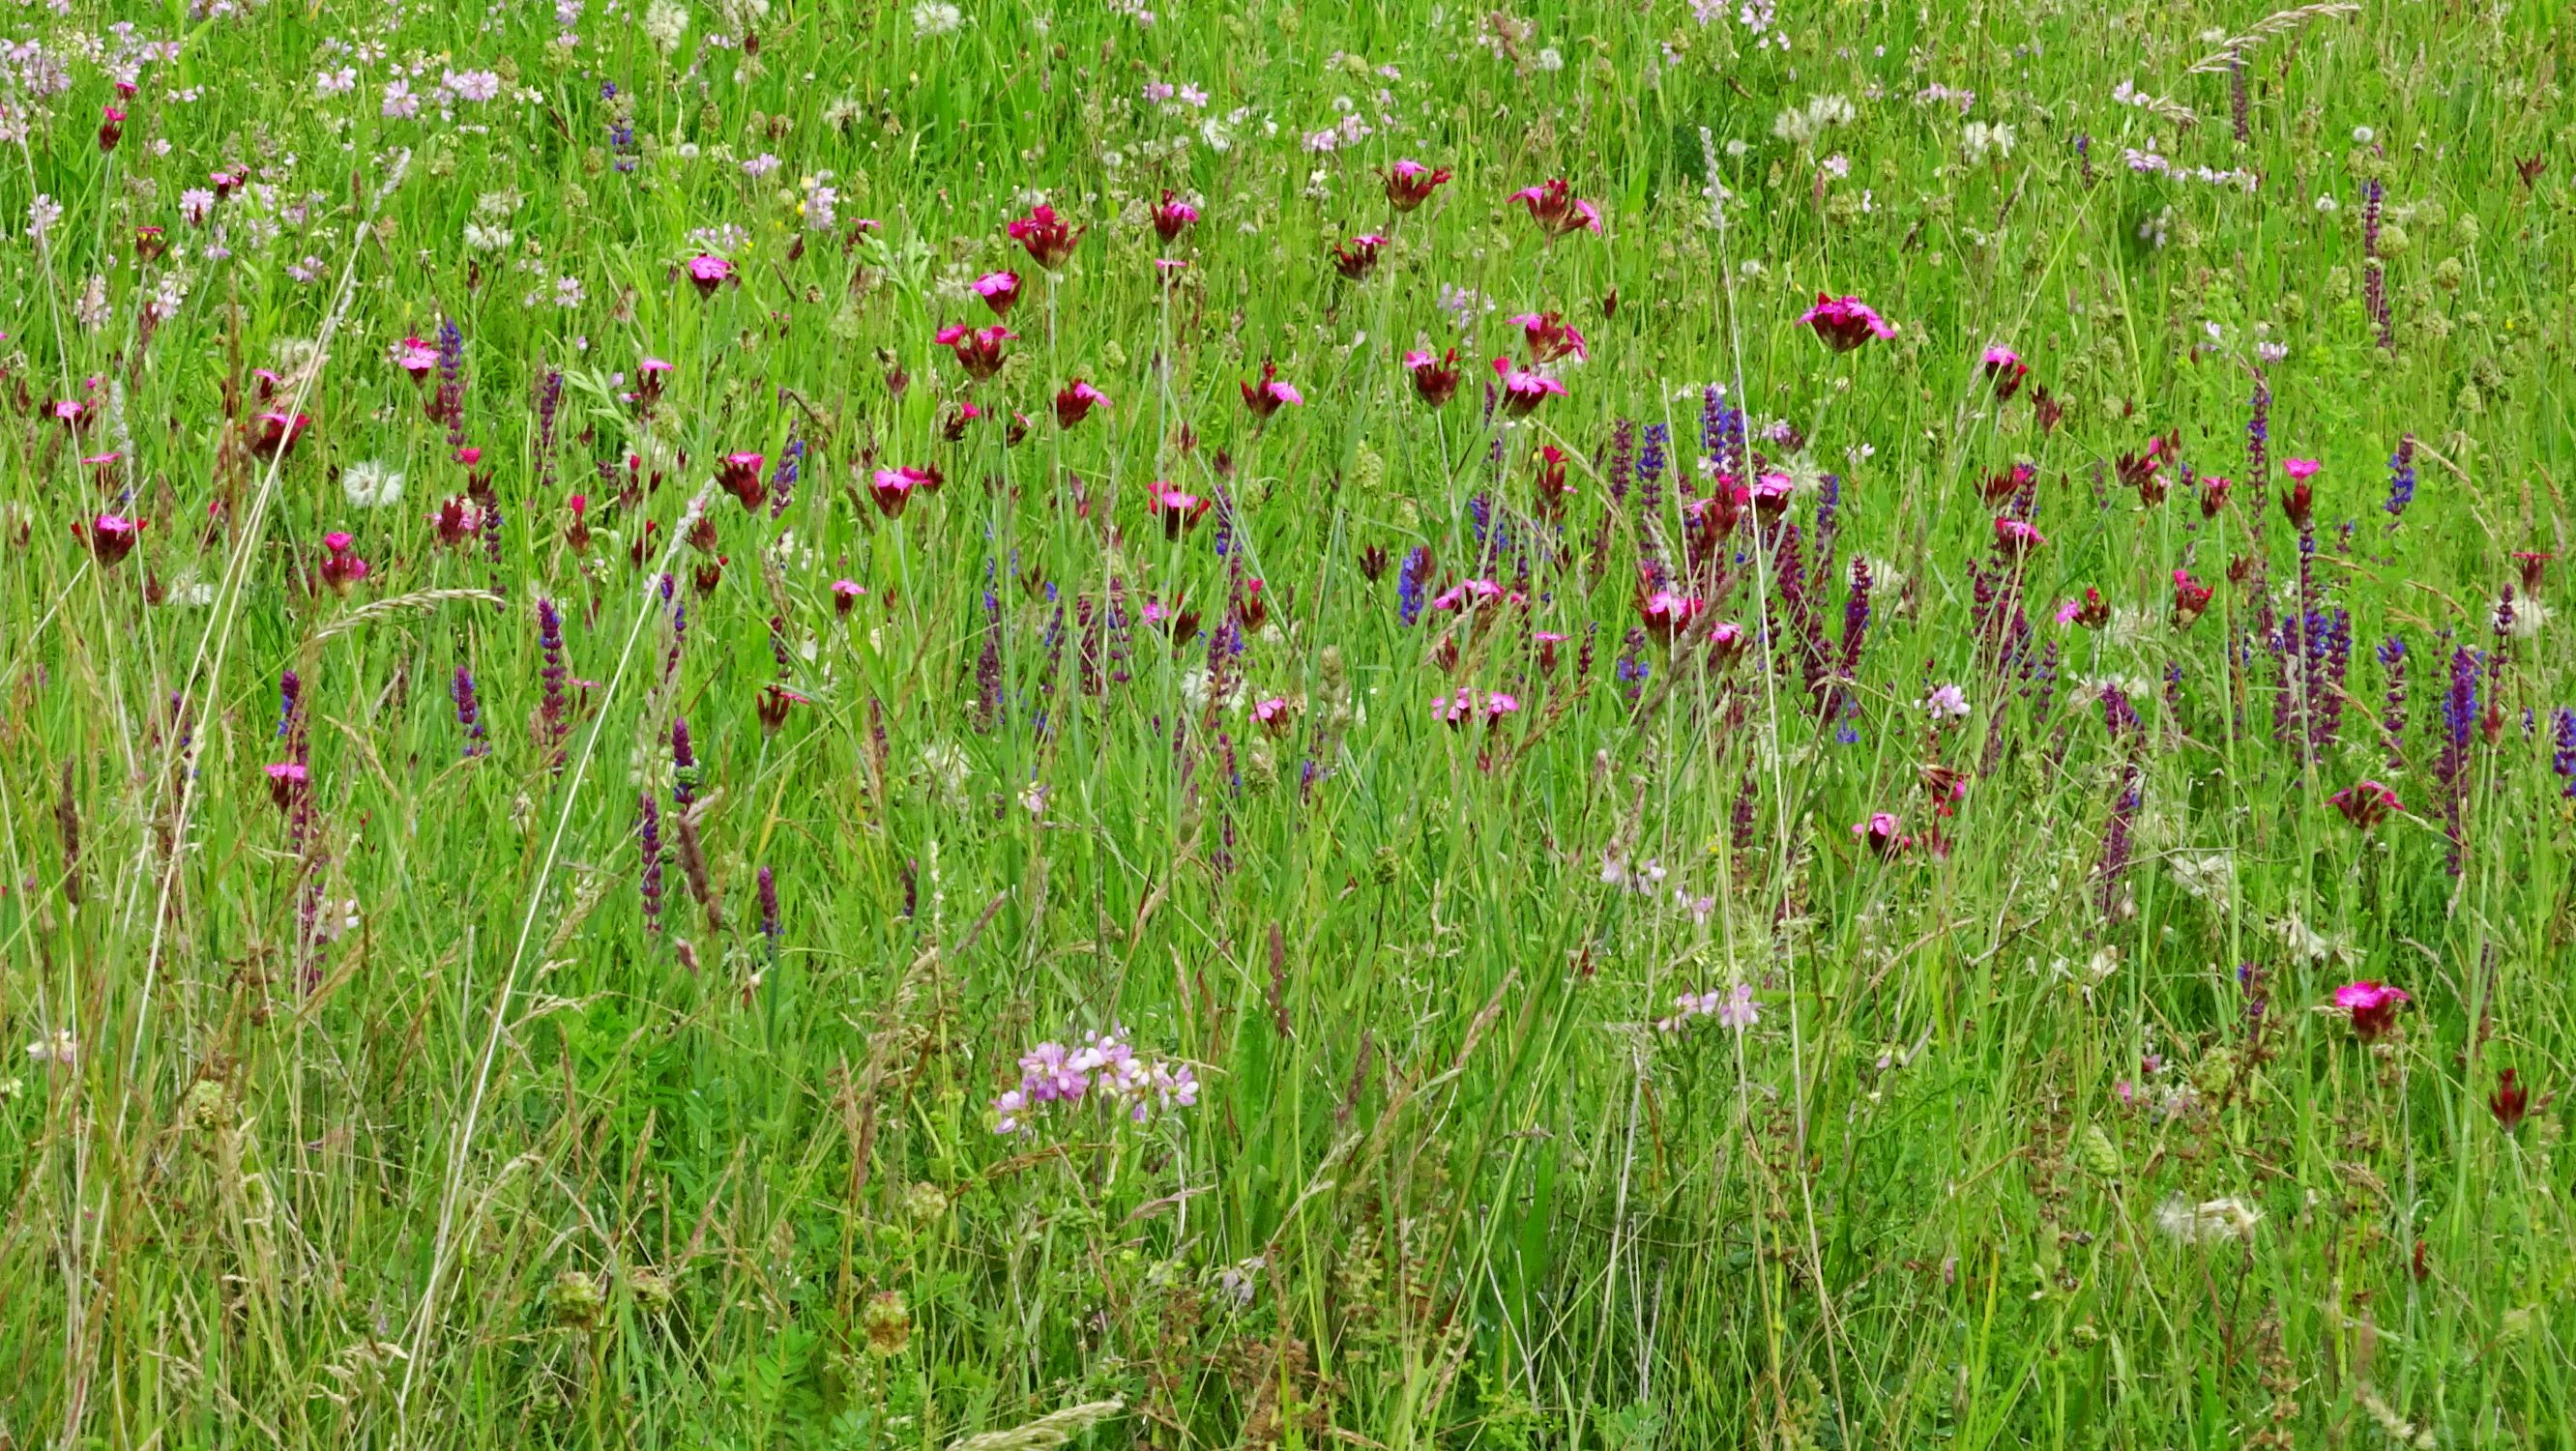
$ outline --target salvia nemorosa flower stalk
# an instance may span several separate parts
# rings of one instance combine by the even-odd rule
[[[663,863],[659,808],[649,791],[639,794],[639,838],[641,858],[640,889],[648,933],[658,934],[662,929]]]
[[[2258,536],[2267,516],[2269,477],[2268,460],[2269,416],[2272,399],[2267,380],[2257,371],[2250,400],[2246,447],[2248,478],[2253,488],[2252,504],[2254,525]]]
[[[2315,583],[2313,574],[2314,542],[2313,533],[2303,527],[2299,540],[2298,600],[2287,624],[2289,634],[2287,642],[2297,676],[2297,689],[2288,699],[2292,721],[2302,729],[2311,757],[2316,753],[2317,740],[2316,717],[2320,705],[2324,675],[2326,618],[2315,604]]]
[[[1037,693],[1041,703],[1032,716],[1032,728],[1040,739],[1048,738],[1052,718],[1051,707],[1056,695],[1066,636],[1066,611],[1060,601],[1052,611],[1041,640],[1042,666],[1037,685]]]
[[[885,781],[890,770],[892,751],[889,731],[886,727],[882,702],[877,696],[870,695],[868,706],[869,729],[867,757],[872,780],[882,796]]]
[[[1206,660],[1208,699],[1206,724],[1213,729],[1219,706],[1242,683],[1242,658],[1246,650],[1243,582],[1238,572],[1227,607],[1217,627],[1209,633]]]
[[[437,336],[437,347],[439,387],[433,396],[431,418],[445,427],[450,450],[462,450],[467,442],[464,419],[465,384],[462,365],[464,343],[461,329],[452,317],[443,317]]]
[[[1131,667],[1134,619],[1126,604],[1123,583],[1113,579],[1111,583],[1104,630],[1107,646],[1110,684],[1125,684],[1132,679]]]
[[[2027,652],[2032,631],[2023,604],[2023,567],[2009,561],[1971,563],[1970,572],[1972,587],[1972,632],[1982,656],[1999,676],[2008,672],[2026,674],[2030,668]]]
[[[1633,706],[1638,703],[1652,669],[1646,658],[1647,636],[1642,627],[1630,627],[1623,640],[1623,652],[1616,662],[1614,672],[1619,688]]]
[[[1846,680],[1856,675],[1871,618],[1872,573],[1866,560],[1856,558],[1851,568],[1851,584],[1845,607],[1842,646],[1841,671]]]
[[[1711,384],[1704,389],[1702,412],[1702,443],[1704,455],[1716,470],[1743,479],[1748,473],[1745,422],[1742,412],[1728,405],[1723,385]]]
[[[1425,607],[1430,573],[1433,563],[1431,553],[1427,546],[1416,546],[1406,554],[1399,568],[1398,583],[1399,624],[1410,628],[1419,621]]]
[[[773,519],[782,517],[790,505],[801,471],[801,462],[806,450],[805,441],[791,430],[774,468],[770,484],[771,502],[770,512]]]
[[[1730,845],[1734,854],[1738,876],[1752,877],[1753,855],[1758,843],[1757,832],[1759,801],[1757,778],[1749,764],[1741,775],[1729,815]]]
[[[2132,856],[2135,819],[2142,801],[2143,767],[2134,757],[2124,766],[2120,790],[2108,819],[2097,871],[2100,908],[2106,917],[2118,916],[2121,900],[2121,885]]]
[[[666,572],[661,576],[659,587],[662,599],[670,606],[671,638],[665,661],[664,678],[665,684],[677,678],[687,635],[688,619],[685,601],[677,593],[673,576]]]
[[[1866,560],[1856,559],[1852,565],[1850,590],[1846,598],[1840,654],[1833,677],[1822,703],[1822,719],[1829,723],[1841,722],[1836,737],[1845,744],[1856,743],[1858,736],[1847,720],[1859,713],[1859,701],[1853,687],[1871,618],[1872,576]]]
[[[1661,422],[1646,425],[1642,446],[1636,466],[1636,506],[1640,519],[1653,520],[1661,510],[1661,481],[1670,460],[1670,426]]]
[[[2115,685],[2102,688],[2101,699],[2106,729],[2112,743],[2116,745],[2126,741],[2135,746],[2143,743],[2143,724],[2127,694]]]
[[[2402,771],[2406,768],[2403,740],[2407,719],[2406,711],[2407,699],[2406,647],[2402,636],[2391,635],[2373,652],[2382,668],[2385,681],[2385,702],[2380,724],[2388,752],[2387,761],[2391,771]]]
[[[2379,346],[2385,350],[2394,350],[2396,343],[2386,288],[2385,265],[2379,254],[2384,198],[2384,189],[2379,179],[2374,176],[2365,183],[2364,234],[2365,297],[2369,313],[2376,327]]]
[[[997,595],[989,588],[983,592],[983,607],[986,621],[975,671],[977,689],[975,715],[976,729],[988,733],[998,725],[1004,705],[1004,693],[1001,649],[1002,617]]]
[[[1783,655],[1783,670],[1794,666],[1811,698],[1818,698],[1831,671],[1831,658],[1826,648],[1813,600],[1806,588],[1803,533],[1795,521],[1783,519],[1775,528],[1770,547],[1774,575],[1771,591],[1764,601],[1767,634]]]
[[[542,499],[552,499],[556,480],[556,433],[564,383],[563,375],[559,369],[547,368],[537,390],[536,403],[539,425],[537,496]]]
[[[281,715],[275,734],[278,739],[286,739],[293,735],[300,722],[302,698],[302,683],[299,673],[292,669],[287,669],[280,676]]]
[[[2236,975],[2244,994],[2244,1016],[2249,1031],[2259,1031],[2268,1006],[2269,974],[2254,961],[2240,963]]]
[[[2449,685],[2443,699],[2442,714],[2444,737],[2434,768],[2444,799],[2444,820],[2449,844],[2448,867],[2455,876],[2461,872],[2465,845],[2462,829],[2462,815],[2471,783],[2471,750],[2478,719],[2477,686],[2483,663],[2476,652],[2464,646],[2453,649]]]
[[[540,743],[550,771],[560,773],[565,763],[565,745],[570,719],[566,687],[568,680],[561,617],[551,597],[539,597],[537,614],[540,628],[540,644],[544,662],[541,672],[543,691],[539,717]]]
[[[2382,508],[2392,517],[2392,525],[2411,503],[2416,490],[2417,478],[2414,462],[2416,437],[2410,432],[2403,435],[2389,461],[2390,469],[2389,495]]]
[[[2576,708],[2561,706],[2553,714],[2553,742],[2552,771],[2567,782],[2560,795],[2576,800]]]
[[[1089,594],[1083,593],[1075,597],[1073,629],[1076,640],[1077,687],[1084,695],[1098,697],[1106,689],[1101,660],[1106,641],[1106,633],[1100,622],[1098,608]]]
[[[481,720],[478,694],[471,673],[465,665],[458,665],[451,684],[451,693],[457,721],[466,738],[464,753],[469,758],[486,754],[489,749],[485,728]]]
[[[2338,740],[2353,641],[2350,614],[2338,606],[2327,612],[2319,632],[2321,665],[2312,702],[2314,730],[2314,753],[2320,756]]]
[[[1214,555],[1221,559],[1231,556],[1235,530],[1237,526],[1236,513],[1231,500],[1231,491],[1220,481],[1212,491],[1215,519],[1211,542]]]
[[[2241,54],[2230,56],[2231,115],[2234,141],[2240,146],[2250,142],[2250,100],[2245,67]]]
[[[759,931],[764,940],[766,955],[773,964],[777,959],[782,932],[780,905],[773,868],[763,864],[757,871],[757,898],[760,914]]]
[[[670,739],[674,771],[673,798],[676,807],[684,812],[693,804],[700,773],[689,727],[685,717],[675,717],[671,726]]]
[[[1633,419],[1622,417],[1614,425],[1605,474],[1605,488],[1610,508],[1614,511],[1623,505],[1631,487],[1637,462],[1637,425]]]
[[[1606,567],[1615,523],[1624,508],[1633,483],[1636,463],[1637,427],[1633,419],[1622,417],[1615,423],[1605,465],[1605,497],[1603,511],[1591,546],[1591,569],[1597,574]]]
[[[1807,587],[1811,595],[1821,595],[1828,588],[1836,559],[1839,528],[1840,479],[1838,475],[1828,473],[1822,477],[1815,512],[1814,558],[1810,568]]]

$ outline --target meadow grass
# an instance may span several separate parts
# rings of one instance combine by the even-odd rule
[[[13,9],[0,53],[0,350],[0,867],[0,1446],[1581,1447],[2570,1445],[2569,1073],[2576,692],[2555,553],[2568,543],[2572,11],[2548,4],[1378,4],[208,3],[124,10],[68,0]]]

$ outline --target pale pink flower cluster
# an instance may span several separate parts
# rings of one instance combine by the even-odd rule
[[[1132,1121],[1144,1124],[1157,1109],[1167,1113],[1196,1104],[1199,1085],[1189,1065],[1138,1056],[1126,1040],[1124,1028],[1113,1027],[1109,1032],[1091,1034],[1077,1047],[1053,1041],[1042,1042],[1020,1057],[1021,1085],[998,1096],[993,1105],[996,1132],[1008,1135],[1026,1132],[1035,1116],[1052,1104],[1071,1108],[1087,1101],[1124,1107]]]
[[[1695,1017],[1711,1017],[1721,1026],[1741,1032],[1758,1022],[1759,1007],[1750,984],[1739,982],[1725,992],[1711,990],[1697,994],[1685,993],[1677,996],[1675,1013],[1656,1022],[1658,1032],[1671,1033],[1681,1030]]]

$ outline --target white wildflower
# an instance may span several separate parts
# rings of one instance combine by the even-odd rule
[[[2277,927],[2285,947],[2292,957],[2304,963],[2319,965],[2337,962],[2349,964],[2359,961],[2358,951],[2349,939],[2318,931],[2305,922],[2299,914],[2292,913],[2281,920]]]
[[[1829,128],[1850,123],[1857,113],[1848,99],[1837,93],[1812,96],[1805,107],[1785,110],[1774,119],[1773,134],[1779,139],[1802,148],[1810,146]]]
[[[654,0],[644,16],[643,28],[647,37],[667,55],[677,51],[690,23],[690,15],[686,6],[674,0]]]
[[[2250,1240],[2263,1217],[2263,1212],[2231,1196],[2195,1203],[2178,1193],[2164,1201],[2157,1211],[2158,1226],[2170,1237],[2185,1245]]]
[[[911,20],[916,38],[931,38],[952,35],[959,31],[965,22],[960,7],[945,0],[918,0],[911,12]]]
[[[165,598],[167,605],[180,608],[207,608],[214,603],[217,593],[216,585],[190,571],[181,573],[171,583]]]
[[[71,1029],[63,1028],[29,1043],[26,1048],[26,1054],[33,1062],[58,1064],[67,1068],[76,1065],[79,1048],[76,1036]]]
[[[966,752],[952,742],[938,741],[924,748],[920,760],[921,768],[942,796],[953,800],[961,796],[972,771],[972,763]]]
[[[2234,870],[2231,856],[2224,851],[2203,853],[2180,851],[2165,859],[2168,869],[2185,894],[2222,912],[2232,909],[2234,898]]]
[[[2495,614],[2498,624],[2513,638],[2526,641],[2537,638],[2551,613],[2539,598],[2518,594],[2510,599],[2499,599]]]
[[[364,460],[349,465],[342,471],[340,482],[347,501],[353,508],[372,509],[395,505],[403,498],[405,477],[401,471],[382,461]]]

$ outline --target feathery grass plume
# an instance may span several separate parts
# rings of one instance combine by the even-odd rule
[[[948,1451],[1053,1451],[1098,1424],[1122,1413],[1124,1402],[1114,1399],[1065,1407],[1015,1428],[970,1436],[950,1443]]]
[[[2320,3],[2277,11],[2257,21],[2243,33],[2224,40],[2217,49],[2188,68],[2184,74],[2210,74],[2240,68],[2244,55],[2268,39],[2300,29],[2317,20],[2358,15],[2363,7],[2355,0],[2325,0]]]
[[[507,604],[504,596],[492,590],[467,588],[445,588],[419,591],[375,601],[339,616],[311,637],[318,644],[351,633],[388,618],[412,611],[432,609],[449,602],[471,602],[499,606]]]

